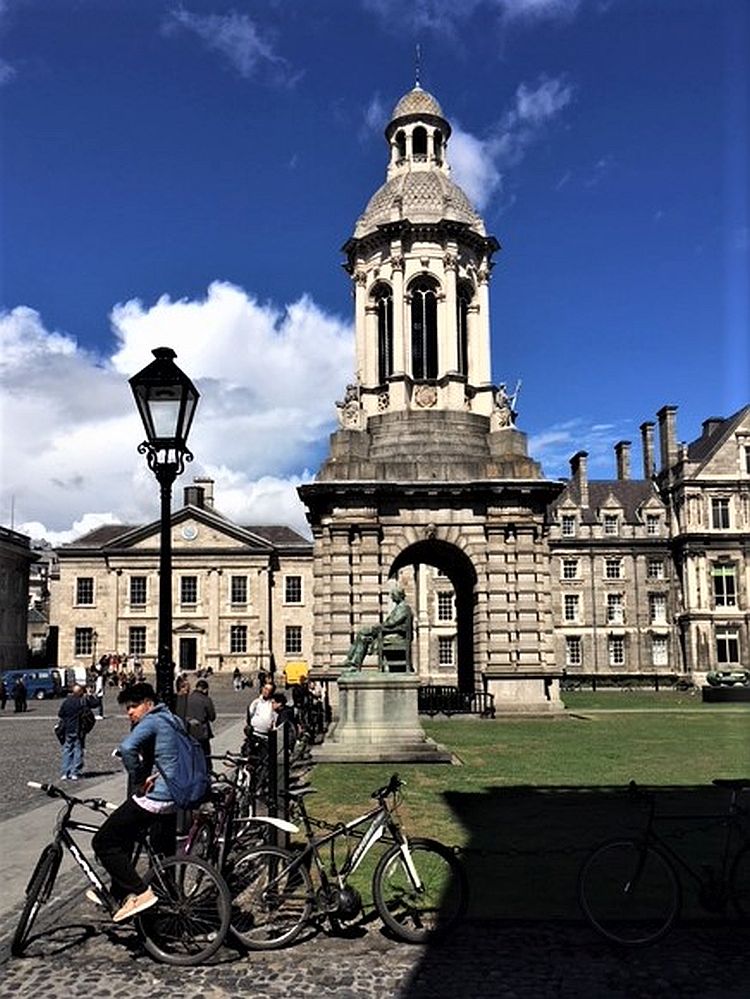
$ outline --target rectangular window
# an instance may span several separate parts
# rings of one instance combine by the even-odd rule
[[[230,581],[230,599],[232,605],[246,605],[248,596],[247,576],[238,576],[232,575]]]
[[[605,558],[605,579],[620,579],[622,575],[622,560],[619,558]]]
[[[744,469],[747,474],[750,474],[750,445],[746,445],[744,448],[744,456],[745,460],[744,465]]]
[[[144,656],[146,653],[146,626],[135,626],[129,628],[128,651],[129,655],[138,656]]]
[[[623,636],[610,636],[608,640],[608,657],[609,665],[613,667],[625,665],[625,644]]]
[[[454,618],[454,596],[452,592],[439,592],[437,595],[437,616],[439,621],[452,621]]]
[[[652,580],[655,579],[665,579],[665,569],[664,560],[657,558],[649,558],[647,564],[647,578]]]
[[[647,514],[646,519],[647,534],[651,536],[655,536],[659,534],[660,518],[658,514]]]
[[[582,653],[581,638],[578,636],[568,636],[566,639],[566,665],[571,666],[580,666],[582,663]]]
[[[576,517],[573,515],[562,515],[561,520],[561,533],[563,537],[574,537],[576,533]]]
[[[579,622],[579,595],[566,593],[564,597],[563,612],[564,620],[570,622]]]
[[[302,604],[302,577],[298,575],[290,575],[285,577],[285,582],[284,601],[288,604]]]
[[[712,528],[717,530],[728,529],[730,525],[729,498],[713,498],[711,501],[711,522]]]
[[[93,638],[94,630],[90,627],[81,627],[75,629],[74,640],[74,656],[88,656],[93,654]]]
[[[652,636],[651,642],[652,658],[652,666],[668,666],[668,638],[665,636]]]
[[[717,628],[716,633],[717,661],[719,665],[738,665],[740,661],[739,633],[737,629],[729,628]]]
[[[243,625],[232,625],[230,628],[230,653],[247,653],[247,626]]]
[[[78,577],[76,580],[76,605],[94,605],[94,581],[93,577]]]
[[[454,638],[449,636],[439,636],[438,641],[439,666],[454,666]]]
[[[197,576],[182,576],[180,580],[180,603],[183,605],[193,605],[197,604],[198,598],[198,580]]]
[[[285,628],[285,656],[299,656],[302,652],[302,626],[296,625],[287,625]]]
[[[578,575],[578,560],[574,558],[562,558],[562,579],[576,579]]]
[[[736,567],[732,564],[714,564],[712,572],[715,607],[737,607]]]
[[[619,528],[619,519],[617,515],[611,514],[605,514],[603,519],[604,529],[604,534],[610,536],[614,536],[618,534]]]
[[[143,576],[130,576],[130,603],[131,607],[136,606],[145,606],[147,602],[147,577]]]
[[[667,599],[666,594],[658,593],[652,593],[648,595],[649,605],[650,624],[663,624],[667,623]]]
[[[624,604],[623,595],[618,593],[611,593],[607,595],[607,602],[606,606],[607,622],[615,624],[624,624]]]

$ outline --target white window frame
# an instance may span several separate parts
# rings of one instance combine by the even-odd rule
[[[451,622],[455,620],[455,596],[453,592],[449,591],[438,591],[436,595],[436,617],[438,622]]]
[[[623,593],[608,593],[606,596],[606,619],[609,624],[624,624],[625,620],[625,601]]]
[[[247,625],[241,624],[231,624],[230,629],[229,642],[230,654],[246,654],[248,650],[248,630]]]
[[[619,557],[605,557],[605,579],[612,580],[619,580],[623,578],[622,572],[623,560]]]
[[[74,657],[93,655],[94,649],[94,627],[83,626],[81,627],[76,627],[74,631]]]
[[[734,627],[726,626],[721,626],[716,628],[715,636],[716,644],[716,657],[718,666],[738,666],[741,661],[741,653],[739,629]],[[721,657],[720,651],[722,642],[725,646],[726,653],[724,658]],[[737,653],[733,657],[731,651],[733,646]]]
[[[713,598],[715,607],[723,607],[734,608],[738,606],[737,599],[737,567],[735,563],[713,563],[711,570]],[[731,592],[727,592],[726,580],[732,580]]]
[[[130,576],[129,583],[129,603],[131,607],[146,607],[148,600],[148,576],[141,574]],[[134,599],[134,591],[136,587],[136,583],[140,585],[141,581],[143,585],[143,601]]]
[[[662,580],[666,578],[666,571],[664,559],[660,558],[649,558],[647,564],[647,578],[650,580]]]
[[[134,656],[145,656],[147,648],[147,631],[146,626],[137,625],[129,627],[128,634],[128,654]]]
[[[580,595],[577,593],[565,593],[563,596],[563,621],[573,623],[580,623]]]
[[[241,574],[231,574],[229,581],[229,594],[231,606],[247,606],[248,602],[248,598],[249,588],[247,575]],[[238,591],[244,591],[244,593],[240,592],[238,599],[235,590],[235,584],[237,584]]]
[[[75,601],[75,606],[88,607],[95,606],[96,591],[95,580],[94,576],[76,576]],[[81,594],[82,584],[90,584],[90,599],[81,599],[82,593]]]
[[[656,536],[660,533],[661,521],[661,517],[657,514],[646,514],[646,533],[650,536]]]
[[[665,635],[651,635],[651,662],[654,667],[661,667],[669,665],[669,638]]]
[[[301,625],[285,625],[285,656],[289,657],[301,655],[303,650],[303,634]]]
[[[582,665],[583,659],[582,641],[580,636],[566,636],[566,666],[573,666],[577,667]]]
[[[561,559],[561,578],[567,580],[573,580],[578,578],[578,567],[579,561],[577,558],[569,557],[565,557]]]
[[[284,605],[297,606],[304,604],[304,593],[303,578],[301,574],[289,574],[284,576]],[[298,599],[293,592],[290,599],[290,588],[293,589],[298,585]]]
[[[619,528],[620,518],[618,514],[607,513],[603,515],[602,521],[603,525],[603,532],[605,536],[618,536],[620,532]]]
[[[624,636],[616,635],[611,635],[608,639],[608,662],[611,667],[624,666],[626,662],[625,651],[625,640]]]
[[[728,497],[712,497],[710,502],[711,504],[711,528],[714,530],[728,530],[731,526],[731,505]],[[721,520],[721,524],[716,522]]]
[[[197,606],[199,602],[199,585],[198,576],[194,574],[187,574],[180,577],[180,606],[189,607]],[[185,590],[190,581],[194,582],[195,595],[194,599],[185,599]]]
[[[446,667],[453,667],[455,664],[455,636],[438,636],[438,660],[439,666]]]
[[[562,514],[560,523],[561,525],[561,537],[575,537],[577,532],[577,519],[575,515],[571,514]]]

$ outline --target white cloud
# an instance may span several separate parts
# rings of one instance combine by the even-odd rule
[[[570,459],[580,449],[588,452],[589,471],[592,478],[612,479],[616,477],[614,444],[632,433],[632,428],[628,422],[610,423],[589,423],[582,418],[575,418],[544,429],[530,435],[528,447],[530,456],[542,463],[545,475],[550,478],[566,477],[570,475]]]
[[[232,11],[226,14],[195,14],[180,6],[169,13],[165,28],[168,34],[180,27],[197,35],[208,48],[223,55],[242,78],[250,79],[262,70],[270,71],[277,82],[294,82],[288,62],[277,54],[269,38],[265,36],[249,16]]]
[[[0,86],[3,86],[15,77],[16,71],[14,67],[4,59],[0,58]]]
[[[405,5],[402,0],[363,0],[364,7],[379,16],[388,27],[403,29],[404,23],[412,29],[454,35],[458,26],[480,10],[496,14],[503,23],[524,26],[543,21],[565,20],[573,17],[586,5],[586,0],[459,0],[415,0]],[[602,11],[606,9],[600,2],[597,8]]]
[[[470,198],[477,209],[481,212],[502,189],[503,172],[518,165],[531,147],[543,137],[552,123],[574,99],[574,88],[564,77],[552,78],[542,76],[535,84],[521,83],[517,88],[512,106],[488,132],[485,138],[480,138],[463,129],[459,123],[455,121],[448,152],[454,178]]]
[[[202,396],[189,442],[197,460],[186,469],[184,481],[199,473],[216,477],[216,508],[249,521],[290,522],[304,528],[304,514],[295,494],[295,485],[306,478],[310,453],[334,422],[334,401],[354,363],[350,325],[324,312],[306,296],[282,310],[259,302],[240,288],[217,281],[201,301],[173,301],[166,295],[149,308],[134,300],[114,307],[111,317],[116,343],[112,357],[98,358],[82,350],[72,337],[46,329],[39,314],[23,306],[0,315],[0,423],[3,439],[0,521],[7,524],[14,504],[16,529],[56,536],[87,516],[106,522],[140,523],[157,517],[156,483],[136,449],[143,436],[126,379],[150,361],[152,348],[167,344],[177,351],[179,365],[192,377]],[[175,501],[181,500],[181,484],[175,487]]]

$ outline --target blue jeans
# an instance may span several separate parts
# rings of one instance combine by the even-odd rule
[[[79,735],[75,733],[67,735],[62,748],[61,776],[80,776],[83,770],[83,747]]]

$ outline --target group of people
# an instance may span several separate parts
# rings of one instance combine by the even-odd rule
[[[110,686],[122,689],[129,685],[145,681],[145,676],[143,664],[139,659],[126,655],[121,655],[117,653],[108,653],[101,656],[96,667],[96,673],[104,678],[104,682]]]
[[[14,702],[14,709],[15,713],[19,713],[26,712],[28,708],[28,694],[27,689],[22,677],[18,677],[13,684],[10,695]],[[0,677],[0,709],[5,710],[8,699],[8,692],[4,678]]]

